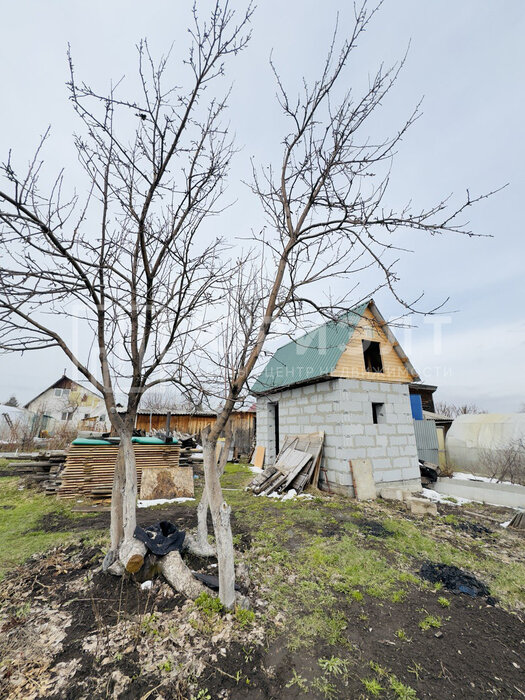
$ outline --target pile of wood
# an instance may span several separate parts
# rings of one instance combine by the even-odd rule
[[[65,466],[58,479],[58,496],[65,499],[80,498],[89,498],[95,500],[103,500],[111,498],[111,494],[118,446],[114,445],[71,445],[67,455]],[[142,469],[146,467],[179,467],[180,447],[174,444],[155,445],[134,443],[133,447],[135,452],[137,471],[137,487],[140,494]]]
[[[256,494],[267,495],[274,493],[280,494],[293,488],[299,495],[309,483],[313,483],[316,487],[318,483],[324,439],[324,432],[300,435],[285,436],[283,444],[276,461],[274,465],[268,467],[260,474],[255,477],[248,487]]]
[[[203,474],[203,454],[202,447],[198,445],[195,436],[180,433],[175,435],[180,445],[180,466],[185,466],[192,467],[194,473],[201,475]]]
[[[26,455],[11,455],[11,459],[16,459],[7,465],[7,471],[3,474],[23,477],[26,484],[30,486],[42,486],[46,491],[46,493],[54,493],[52,485],[55,481],[57,476],[64,466],[66,458],[66,452],[60,450],[35,453],[31,453]]]

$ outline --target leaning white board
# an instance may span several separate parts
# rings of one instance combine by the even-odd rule
[[[377,495],[375,482],[373,474],[372,465],[370,459],[355,459],[350,461],[350,467],[355,495],[358,500],[375,500]]]

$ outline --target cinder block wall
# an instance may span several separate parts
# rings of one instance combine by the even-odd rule
[[[334,379],[306,386],[287,390],[257,399],[257,444],[266,446],[266,464],[272,464],[279,449],[275,444],[274,410],[270,403],[279,402],[279,430],[281,442],[284,435],[324,430],[325,440],[323,465],[326,469],[331,490],[340,493],[353,495],[349,464],[350,459],[371,458],[375,479],[379,490],[381,485],[416,490],[421,487],[418,459],[407,385],[349,379]],[[372,402],[384,404],[385,422],[378,424],[373,423]]]

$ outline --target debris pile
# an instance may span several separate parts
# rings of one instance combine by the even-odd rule
[[[463,593],[472,597],[486,597],[488,604],[493,605],[497,602],[495,598],[491,596],[488,586],[471,574],[460,569],[456,566],[429,562],[424,562],[420,569],[419,574],[420,577],[433,583],[440,583],[448,590],[454,593]]]
[[[297,494],[301,494],[305,487],[311,483],[317,485],[319,477],[321,458],[324,439],[324,432],[319,432],[303,435],[285,436],[282,447],[273,466],[269,466],[260,474],[255,477],[248,487],[257,495],[267,495],[280,494],[293,489]]]
[[[507,526],[514,529],[525,530],[525,512],[517,512],[514,516]]]
[[[421,478],[422,486],[425,487],[431,484],[436,482],[441,473],[440,467],[438,465],[419,459],[419,463]]]
[[[194,472],[200,475],[203,475],[203,453],[202,446],[198,445],[194,435],[178,433],[174,435],[177,439],[180,446],[180,453],[179,462],[180,466],[192,467]]]

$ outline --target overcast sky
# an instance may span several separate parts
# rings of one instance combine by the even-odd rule
[[[413,236],[403,241],[415,252],[401,261],[401,290],[407,298],[416,298],[423,290],[428,308],[450,296],[445,315],[438,320],[415,318],[411,330],[395,332],[425,382],[439,385],[438,399],[475,403],[490,411],[515,411],[525,400],[525,296],[523,276],[525,245],[520,207],[524,197],[525,140],[523,135],[525,52],[525,3],[521,0],[387,0],[363,39],[350,75],[358,87],[384,61],[388,64],[402,57],[410,41],[407,64],[374,129],[392,134],[423,96],[423,117],[414,125],[402,143],[394,167],[389,201],[427,206],[452,192],[479,194],[509,183],[507,189],[470,211],[471,229],[491,237],[482,238]],[[76,2],[62,0],[9,3],[2,1],[1,80],[3,99],[0,157],[4,160],[10,148],[24,162],[48,124],[54,128],[45,163],[53,172],[64,165],[74,178],[71,143],[76,124],[64,85],[67,78],[66,49],[70,43],[78,76],[103,91],[112,79],[133,74],[136,64],[135,44],[146,36],[154,54],[159,55],[174,43],[174,57],[185,43],[190,2],[159,0],[148,5],[131,0]],[[261,0],[253,19],[253,38],[247,50],[229,66],[228,78],[233,84],[229,118],[240,150],[232,169],[227,197],[236,204],[216,224],[221,233],[239,237],[262,225],[260,211],[241,180],[248,178],[250,156],[265,162],[279,157],[283,130],[268,60],[271,50],[289,88],[298,89],[302,75],[314,77],[325,53],[338,11],[341,30],[350,27],[351,5],[340,1]],[[0,402],[13,393],[24,403],[72,368],[58,350],[0,357]],[[395,317],[401,311],[385,293],[375,298],[384,317]]]

